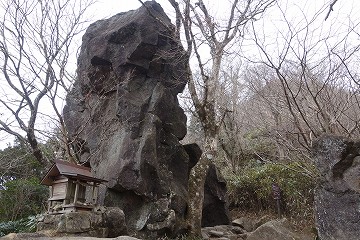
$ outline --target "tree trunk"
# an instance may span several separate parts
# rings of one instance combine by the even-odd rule
[[[35,134],[34,132],[30,130],[27,134],[27,139],[32,150],[32,154],[41,165],[44,166],[46,165],[46,162],[44,158],[43,157],[42,151],[39,148],[37,138],[36,140]]]
[[[200,237],[201,235],[201,230],[202,214],[204,195],[204,186],[206,178],[210,163],[215,157],[217,153],[217,133],[212,132],[210,136],[205,133],[205,142],[203,152],[201,157],[198,163],[192,168],[190,173],[188,189],[189,196],[189,204],[187,214],[187,224],[189,228],[190,235]]]

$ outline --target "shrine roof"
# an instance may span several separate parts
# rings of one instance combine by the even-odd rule
[[[102,182],[108,182],[105,180],[93,177],[92,173],[91,172],[91,168],[76,164],[60,160],[56,160],[54,163],[47,172],[46,174],[41,181],[41,184],[49,186],[51,186],[56,177],[64,176],[68,178],[81,180],[89,182],[101,183]]]

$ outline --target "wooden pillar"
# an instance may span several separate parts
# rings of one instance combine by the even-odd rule
[[[74,196],[74,202],[72,203],[76,204],[78,196],[79,187],[79,183],[77,180],[76,184]]]
[[[94,181],[93,185],[92,196],[92,204],[95,205],[96,205],[97,201],[97,194],[98,190],[98,186]]]
[[[49,186],[50,198],[54,197],[53,196],[53,187],[51,186]],[[52,206],[52,201],[50,200],[48,200],[48,213],[49,213]]]

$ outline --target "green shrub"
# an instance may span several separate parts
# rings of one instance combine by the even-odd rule
[[[10,233],[29,232],[35,232],[36,230],[36,225],[37,221],[36,220],[36,216],[30,216],[30,217],[22,219],[16,221],[0,222],[0,237],[4,236]]]
[[[4,187],[0,192],[0,221],[13,221],[37,214],[44,210],[44,205],[48,196],[48,188],[39,184],[39,178],[33,177],[26,179],[17,179],[8,181],[3,185]]]
[[[244,210],[261,210],[274,209],[275,202],[272,191],[272,183],[277,183],[282,191],[282,205],[286,214],[295,217],[312,217],[313,190],[316,183],[315,177],[311,177],[310,173],[315,172],[314,167],[297,162],[287,164],[272,164],[268,163],[260,165],[252,166],[247,167],[237,174],[228,175],[228,188],[231,206]]]

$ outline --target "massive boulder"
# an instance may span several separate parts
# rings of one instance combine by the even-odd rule
[[[320,184],[315,192],[315,202],[316,224],[320,239],[335,240],[352,240],[359,239],[360,231],[360,213],[359,209],[360,203],[360,142],[356,142],[343,137],[324,135],[315,142],[313,148],[313,158],[321,176]]]
[[[120,207],[125,213],[128,229],[145,235],[149,238],[156,238],[157,234],[175,234],[186,230],[184,222],[188,200],[187,188],[190,169],[195,165],[202,152],[196,144],[182,146],[179,141],[186,135],[186,116],[178,103],[177,94],[183,91],[189,77],[187,56],[175,34],[174,27],[159,4],[151,0],[136,10],[118,14],[108,19],[95,22],[86,30],[78,60],[77,78],[71,91],[67,97],[67,102],[63,112],[66,126],[78,159],[81,163],[90,165],[95,176],[107,180],[106,186],[101,186],[98,197],[101,204]]]

